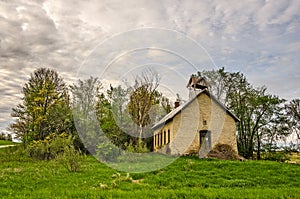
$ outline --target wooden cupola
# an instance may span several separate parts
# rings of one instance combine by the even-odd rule
[[[199,71],[196,76],[196,74],[192,74],[188,82],[187,87],[187,88],[191,89],[198,90],[208,89],[209,85],[205,77],[201,77],[201,73]]]

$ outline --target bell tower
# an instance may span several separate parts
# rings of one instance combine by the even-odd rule
[[[205,77],[202,77],[200,72],[197,72],[197,74],[192,74],[188,82],[187,87],[189,90],[189,97],[190,99],[195,96],[201,91],[205,89],[209,90],[208,89],[209,85]]]

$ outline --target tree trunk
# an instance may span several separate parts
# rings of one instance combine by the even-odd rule
[[[139,145],[142,141],[143,130],[143,126],[141,124],[139,127],[139,138],[138,143]]]
[[[256,156],[257,160],[260,160],[261,158],[261,152],[260,154],[261,150],[260,152],[261,148],[261,143],[259,134],[257,132],[257,158]]]

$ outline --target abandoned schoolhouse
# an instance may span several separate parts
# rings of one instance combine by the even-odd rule
[[[178,155],[183,155],[207,153],[217,144],[225,144],[231,146],[232,149],[237,152],[236,131],[236,123],[240,120],[231,112],[215,97],[210,93],[208,84],[205,78],[197,75],[192,75],[189,80],[187,86],[189,90],[189,100],[180,105],[178,101],[175,104],[174,110],[169,113],[151,128],[154,130],[153,143],[154,151],[162,153]]]

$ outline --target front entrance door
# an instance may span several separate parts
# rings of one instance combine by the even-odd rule
[[[211,148],[211,131],[207,130],[200,130],[200,141],[199,139],[200,143],[200,147],[204,147],[205,151],[208,150],[212,149]]]

